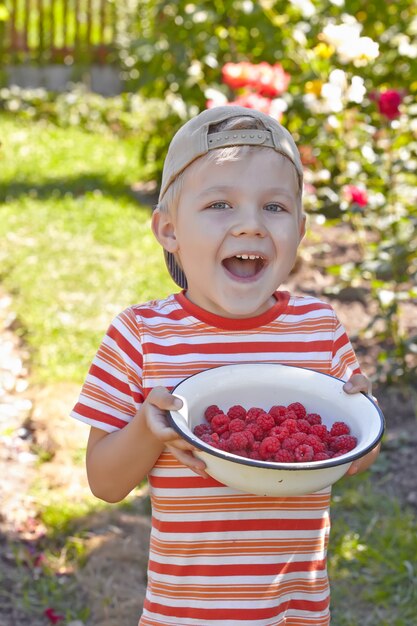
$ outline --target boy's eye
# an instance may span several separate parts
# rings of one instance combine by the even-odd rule
[[[277,212],[281,212],[285,210],[285,207],[282,205],[278,203],[267,203],[264,208],[269,211],[279,213]]]
[[[226,202],[219,201],[211,204],[210,204],[208,208],[213,209],[225,209],[230,208],[230,205]]]

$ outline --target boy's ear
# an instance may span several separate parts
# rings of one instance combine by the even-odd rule
[[[153,211],[151,223],[152,230],[156,238],[163,248],[169,252],[176,252],[178,249],[178,245],[175,233],[175,226],[171,216],[168,212],[160,211],[158,208]]]

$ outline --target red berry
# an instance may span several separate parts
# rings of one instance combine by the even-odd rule
[[[275,456],[275,461],[281,463],[289,463],[294,462],[294,456],[292,452],[288,450],[284,449],[279,449],[281,450],[278,450]]]
[[[346,423],[339,421],[340,422],[335,422],[332,426],[330,430],[330,434],[333,438],[334,437],[342,435],[349,435],[350,433],[350,429],[348,425]]]
[[[305,419],[312,425],[317,424],[321,424],[322,420],[320,415],[316,413],[308,413]]]
[[[246,410],[243,406],[239,405],[235,405],[231,407],[230,407],[228,411],[227,412],[228,417],[232,420],[236,418],[243,420],[246,418]]]
[[[297,441],[299,443],[297,444],[302,444],[306,443],[307,434],[304,432],[295,432],[297,433],[293,433],[291,437]]]
[[[313,448],[314,453],[324,452],[326,449],[326,443],[321,440],[320,438],[315,435],[311,434],[310,434],[306,436],[306,438],[305,443],[309,445]]]
[[[275,454],[281,446],[279,439],[275,437],[266,437],[260,444],[259,451],[260,457],[264,460],[274,459]]]
[[[275,425],[275,422],[273,417],[264,411],[263,413],[258,416],[256,420],[257,425],[265,432],[269,432]]]
[[[339,452],[340,450],[344,450],[349,451],[356,447],[357,441],[356,437],[348,435],[340,435],[332,438],[331,437],[329,446],[331,450],[335,452]]]
[[[265,434],[263,430],[256,422],[250,422],[246,427],[245,432],[249,432],[253,435],[255,440],[260,442],[263,438]]]
[[[215,415],[222,413],[221,409],[216,405],[210,405],[205,411],[204,415],[208,422],[210,422]]]
[[[286,419],[287,415],[287,410],[285,406],[281,405],[276,405],[271,407],[271,409],[267,412],[274,418],[276,426],[277,425],[279,425]]]
[[[315,435],[321,439],[323,441],[327,441],[329,437],[329,432],[327,428],[324,424],[315,424],[311,426],[310,430],[310,434]]]
[[[286,437],[282,442],[281,446],[282,448],[287,450],[294,451],[297,446],[300,445],[296,438],[290,437]]]
[[[235,418],[230,420],[229,429],[232,432],[237,432],[242,431],[246,428],[246,424],[245,421],[239,418]],[[230,414],[228,417],[230,418]]]
[[[212,429],[211,428],[210,424],[204,423],[200,424],[199,424],[194,427],[193,431],[196,436],[202,438],[200,437],[204,434],[210,434]]]
[[[288,418],[282,423],[282,427],[286,428],[290,433],[294,433],[298,431],[297,420],[292,418]]]
[[[331,458],[328,452],[319,452],[314,454],[313,461],[327,460],[327,459]]]
[[[214,431],[220,434],[224,432],[229,429],[230,418],[226,415],[223,413],[221,413],[214,416],[211,421],[211,426],[213,430]]]
[[[244,432],[232,432],[228,440],[228,445],[229,451],[234,452],[240,449],[246,449],[248,444],[248,440]]]
[[[247,422],[256,421],[257,417],[265,412],[264,409],[262,409],[258,407],[251,407],[247,412],[246,416],[246,420]]]
[[[306,419],[301,418],[296,420],[298,430],[305,433],[309,433],[310,432],[312,427],[310,424]]]
[[[314,451],[312,447],[306,444],[301,444],[296,447],[294,451],[294,457],[297,462],[308,462],[313,460],[314,455]]]
[[[295,414],[297,419],[304,419],[306,415],[306,410],[304,406],[299,402],[295,402],[290,404],[287,407],[289,411],[293,411]]]

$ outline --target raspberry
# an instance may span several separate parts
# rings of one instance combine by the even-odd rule
[[[327,441],[329,437],[329,432],[327,428],[324,424],[315,424],[311,426],[310,430],[310,434],[314,435],[318,437],[323,441]]]
[[[205,411],[204,415],[207,421],[210,422],[215,415],[222,413],[221,409],[216,405],[210,405]]]
[[[227,412],[228,417],[232,420],[237,418],[238,419],[244,420],[246,416],[246,411],[244,407],[240,405],[235,405],[231,407],[230,407],[228,411]]]
[[[292,434],[292,438],[296,440],[299,443],[297,444],[302,444],[306,443],[307,434],[304,432],[297,432]]]
[[[296,447],[300,445],[296,438],[290,437],[286,437],[282,442],[281,447],[286,450],[294,451]]]
[[[327,459],[331,458],[329,454],[325,452],[319,452],[314,454],[313,461],[327,460]]]
[[[275,426],[275,422],[273,417],[264,411],[263,413],[258,416],[256,420],[257,425],[263,430],[263,431],[268,432]]]
[[[290,433],[287,428],[280,426],[282,427],[275,427],[270,431],[269,435],[277,437],[281,442],[285,439],[290,436]]]
[[[324,452],[326,449],[326,443],[323,442],[320,438],[315,435],[311,434],[310,434],[306,436],[306,438],[305,443],[311,446],[312,447],[315,454],[320,452]]]
[[[281,445],[279,440],[275,437],[266,437],[260,444],[259,448],[259,452],[261,459],[266,460],[273,459],[276,453]]]
[[[254,435],[250,430],[246,429],[247,430],[243,431],[245,436],[246,436],[248,443],[248,449],[253,449],[255,443],[255,439]]]
[[[230,452],[236,453],[236,451],[242,449],[246,449],[248,445],[248,440],[244,432],[232,432],[228,440],[228,447]]]
[[[223,413],[219,413],[212,418],[211,423],[212,430],[220,434],[224,432],[229,429],[230,418],[226,415]]]
[[[246,422],[239,418],[235,418],[230,420],[229,429],[232,432],[236,432],[243,431],[246,427]],[[230,418],[230,415],[227,416]]]
[[[308,413],[305,418],[311,425],[320,424],[321,424],[322,420],[320,415],[316,413]]]
[[[303,432],[308,434],[311,430],[312,426],[310,424],[306,419],[300,418],[301,419],[297,419],[297,427],[299,431]]]
[[[264,436],[264,432],[262,428],[255,422],[250,422],[246,427],[245,432],[249,432],[253,435],[255,440],[257,441],[261,441],[262,440]]]
[[[306,415],[306,410],[304,406],[299,402],[295,402],[290,404],[287,407],[289,411],[293,411],[295,414],[297,419],[304,419]]]
[[[350,429],[348,425],[345,423],[340,421],[334,423],[331,428],[330,433],[331,437],[336,437],[342,435],[349,435],[350,433]]]
[[[285,406],[281,405],[275,405],[271,407],[271,409],[267,412],[274,418],[276,426],[277,425],[279,425],[286,419],[287,415],[287,410]]]
[[[296,420],[291,418],[287,418],[282,424],[282,426],[286,428],[290,433],[294,433],[298,431],[297,421]]]
[[[314,455],[314,451],[312,447],[306,444],[301,444],[296,447],[294,451],[294,457],[297,462],[307,462],[313,460]]]
[[[251,407],[247,412],[246,416],[246,420],[247,422],[256,421],[257,417],[265,412],[264,410],[258,407]]]
[[[211,435],[212,434],[205,433],[203,434],[202,434],[200,438],[201,440],[202,441],[210,445],[214,445],[215,443]]]
[[[356,447],[357,442],[357,438],[349,435],[339,435],[331,438],[329,446],[332,451],[336,452],[340,452],[338,451],[344,450],[349,451]]]
[[[210,424],[202,423],[203,424],[199,424],[194,427],[193,431],[196,436],[200,438],[204,434],[210,434],[212,431]]]
[[[292,452],[288,450],[284,449],[279,449],[281,450],[278,450],[275,456],[275,461],[281,463],[289,463],[294,462],[294,456]]]
[[[342,449],[342,450],[335,452],[332,456],[332,458],[335,458],[343,455],[348,453],[351,450],[346,449]]]

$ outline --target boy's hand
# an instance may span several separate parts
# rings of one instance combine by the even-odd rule
[[[179,436],[175,430],[169,426],[166,414],[166,411],[173,410],[178,410],[182,405],[181,400],[173,396],[166,388],[160,386],[152,389],[142,407],[142,409],[145,413],[147,425],[149,429],[160,442],[164,443],[166,447],[177,460],[188,467],[197,474],[205,478],[209,477],[204,470],[205,466],[203,461],[195,457],[192,453],[195,449],[193,445]]]
[[[367,377],[361,374],[355,374],[346,382],[343,388],[345,392],[351,394],[353,393],[364,392],[371,395],[371,383]],[[361,458],[353,462],[346,475],[353,475],[364,471],[373,464],[378,457],[381,445],[379,443],[373,450]]]

